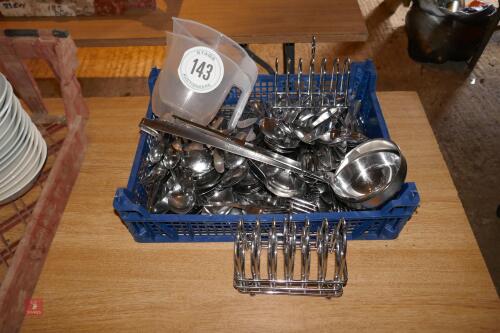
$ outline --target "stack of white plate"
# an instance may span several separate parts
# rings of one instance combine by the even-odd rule
[[[0,72],[0,205],[15,199],[30,189],[40,172],[45,162],[47,155],[47,148],[45,140],[22,107],[17,97],[14,95],[12,87],[5,77]]]

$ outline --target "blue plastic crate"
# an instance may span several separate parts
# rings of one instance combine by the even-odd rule
[[[288,216],[279,214],[251,215],[212,215],[150,214],[145,207],[146,198],[145,193],[138,181],[137,176],[143,156],[148,153],[147,134],[142,133],[139,142],[127,187],[117,189],[114,199],[113,206],[132,235],[137,242],[200,242],[233,241],[233,236],[239,221],[243,220],[249,230],[258,218],[265,231],[274,219],[279,228]],[[396,238],[418,206],[420,199],[414,183],[405,183],[400,192],[395,198],[376,210],[330,213],[294,214],[292,218],[300,231],[306,218],[310,220],[311,228],[314,232],[325,218],[332,222],[332,227],[342,216],[346,219],[349,239],[375,240]],[[353,63],[351,68],[350,91],[356,91],[357,97],[362,100],[361,116],[365,133],[372,138],[390,138],[375,92],[376,74],[372,61],[366,61],[359,63]],[[267,100],[274,97],[274,75],[259,75],[251,99]],[[225,105],[235,105],[238,97],[238,91],[234,88],[225,100]],[[159,69],[152,69],[149,79],[150,91],[159,73]],[[278,78],[278,89],[283,92],[286,76],[281,74]],[[145,116],[149,118],[153,117],[151,103]],[[314,83],[317,87],[319,83],[316,79]],[[294,82],[295,76],[290,81]]]

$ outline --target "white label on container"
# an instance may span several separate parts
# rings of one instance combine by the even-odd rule
[[[221,58],[216,51],[204,46],[199,46],[188,49],[184,54],[178,68],[178,76],[182,83],[189,89],[198,93],[207,93],[217,88],[221,82],[224,75],[224,66]]]

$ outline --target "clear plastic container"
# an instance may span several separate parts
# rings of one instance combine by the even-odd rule
[[[205,25],[192,21],[174,18],[173,33],[167,32],[168,53],[158,80],[153,92],[153,109],[156,115],[163,119],[167,120],[174,114],[202,125],[207,125],[215,116],[222,105],[231,88],[235,86],[241,90],[240,96],[228,125],[229,130],[234,128],[242,113],[255,83],[258,73],[256,64],[241,46],[223,34]]]

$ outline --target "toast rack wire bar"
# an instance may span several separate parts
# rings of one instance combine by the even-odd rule
[[[233,287],[242,293],[253,294],[278,294],[332,297],[340,297],[347,282],[348,278],[346,258],[347,246],[346,237],[347,233],[346,222],[342,217],[334,226],[325,218],[320,228],[315,232],[311,232],[309,222],[306,218],[303,229],[298,231],[295,224],[289,217],[284,224],[282,232],[277,230],[275,220],[266,232],[262,231],[259,220],[257,220],[252,231],[246,231],[243,221],[239,222],[234,243],[234,272]],[[317,256],[317,279],[311,279],[311,259],[315,251]],[[294,279],[295,255],[300,256],[300,278]],[[261,273],[261,259],[263,252],[267,252],[267,274]],[[278,278],[278,268],[281,264],[283,268],[283,279]],[[250,258],[250,272],[246,272],[245,259]],[[278,251],[282,251],[283,264],[278,262]],[[333,270],[328,272],[328,261],[333,262]],[[328,260],[330,253],[332,258]]]
[[[297,69],[297,75],[290,74],[293,70],[290,58],[284,64],[284,70],[286,77],[284,85],[280,90],[278,82],[279,65],[278,58],[275,59],[274,90],[274,96],[270,99],[272,108],[275,109],[285,110],[289,109],[296,110],[301,110],[313,108],[318,110],[327,107],[336,107],[342,109],[347,109],[349,105],[348,93],[351,70],[351,58],[345,58],[342,65],[339,58],[332,59],[332,68],[330,76],[327,70],[327,58],[322,58],[319,64],[319,71],[316,71],[316,38],[313,36],[311,44],[311,53],[308,73],[303,71],[304,63],[302,58],[299,59]],[[319,74],[319,81],[315,81]]]

